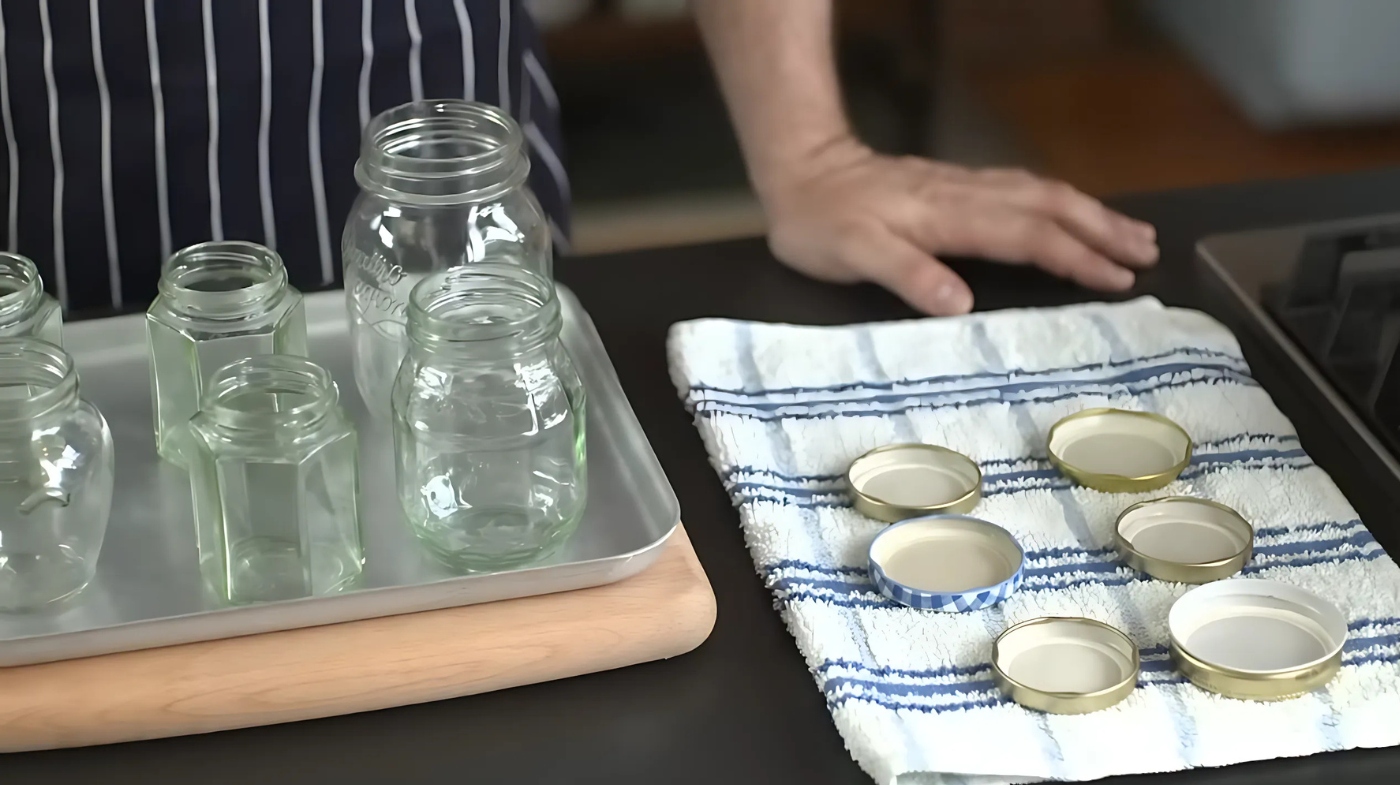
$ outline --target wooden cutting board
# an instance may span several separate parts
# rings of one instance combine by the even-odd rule
[[[703,643],[713,628],[716,609],[714,594],[682,526],[676,529],[656,563],[640,574],[614,584],[558,594],[44,664],[0,669],[0,752],[71,747],[174,736],[311,719],[452,698],[616,668],[683,654]]]

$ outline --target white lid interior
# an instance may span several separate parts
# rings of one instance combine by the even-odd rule
[[[1310,668],[1335,656],[1345,643],[1347,628],[1346,618],[1334,605],[1304,589],[1280,582],[1237,578],[1209,584],[1189,591],[1172,605],[1168,620],[1171,637],[1183,649],[1201,662],[1235,671],[1264,675]]]
[[[943,449],[934,449],[927,445],[907,445],[876,451],[857,459],[849,469],[850,482],[857,491],[885,503],[905,508],[926,508],[951,503],[966,495],[976,487],[980,478],[976,464],[963,455]]]
[[[1052,618],[1025,625],[1005,634],[997,641],[996,664],[1012,681],[1042,692],[1077,694],[1090,694],[1110,689],[1133,677],[1135,668],[1135,650],[1133,644],[1116,630],[1081,619]]]
[[[1253,530],[1249,523],[1233,511],[1198,499],[1176,497],[1155,501],[1129,510],[1119,520],[1118,531],[1137,552],[1147,557],[1180,564],[1206,564],[1232,558],[1246,550],[1253,541]]]
[[[1189,438],[1180,430],[1156,419],[1124,411],[1111,410],[1091,416],[1078,417],[1061,422],[1056,427],[1049,445],[1049,451],[1067,464],[1081,470],[1098,474],[1128,477],[1143,477],[1165,473],[1181,462],[1187,455],[1190,448]]]
[[[871,542],[870,557],[892,581],[916,590],[937,593],[960,593],[993,587],[1011,578],[1023,562],[1023,553],[1009,533],[999,527],[978,519],[962,516],[939,516],[907,521],[887,528]]]

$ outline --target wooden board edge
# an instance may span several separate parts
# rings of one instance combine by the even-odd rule
[[[715,627],[716,598],[682,525],[675,531],[658,561],[641,573],[616,583],[570,592],[60,662],[0,669],[0,752],[64,748],[203,733],[320,718],[454,698],[618,668],[687,653],[705,641]]]

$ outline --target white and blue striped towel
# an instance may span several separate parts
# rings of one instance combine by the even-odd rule
[[[713,463],[739,509],[748,547],[829,704],[834,720],[855,760],[880,783],[1082,780],[1400,743],[1400,570],[1377,544],[1327,474],[1301,448],[1294,429],[1251,375],[1233,335],[1209,317],[1146,298],[1120,304],[996,312],[957,318],[818,328],[709,319],[675,325],[669,347],[673,379],[695,415]],[[1242,512],[1258,529],[1255,554],[1244,574],[1296,583],[1333,600],[1350,618],[1343,672],[1325,690],[1284,703],[1253,703],[1224,699],[1195,689],[1173,670],[1166,651],[1168,606],[1188,587],[1150,580],[1119,565],[1111,548],[1112,525],[1121,508],[1151,495],[1108,495],[1069,485],[1046,461],[1045,433],[1058,418],[1093,405],[1159,411],[1184,426],[1199,444],[1193,463],[1166,492],[1213,498]],[[967,614],[929,613],[893,605],[872,589],[866,574],[867,543],[883,526],[852,511],[841,477],[850,460],[873,447],[897,441],[933,442],[964,452],[981,463],[985,498],[975,513],[1011,530],[1027,551],[1026,583],[999,608]],[[992,686],[988,662],[992,638],[1009,624],[1047,614],[1089,615],[1128,631],[1142,647],[1140,688],[1117,707],[1084,716],[1046,716],[1007,702]]]

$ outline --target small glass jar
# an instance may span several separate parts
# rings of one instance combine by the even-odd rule
[[[530,164],[521,127],[497,107],[460,100],[430,100],[402,105],[373,118],[365,132],[355,174],[362,191],[348,217],[342,239],[345,289],[350,320],[355,381],[372,415],[388,419],[390,390],[404,354],[409,292],[424,275],[487,258],[521,264],[548,278],[553,275],[549,226],[536,198],[526,185]]]
[[[57,301],[45,293],[42,280],[34,263],[28,258],[15,254],[0,252],[0,338],[36,337],[57,345],[62,345],[62,311]]]
[[[576,529],[586,503],[585,396],[583,384],[560,338],[562,317],[552,282],[515,264],[480,262],[425,278],[410,295],[408,333],[409,349],[393,388],[392,403],[399,498],[414,533],[440,561],[461,572],[503,570],[543,559],[560,548]]]
[[[216,371],[207,384],[199,413],[190,421],[188,454],[200,566],[206,582],[222,601],[240,604],[332,594],[353,586],[361,575],[364,562],[359,515],[357,433],[339,404],[337,387],[327,371],[306,358],[284,355],[260,355],[236,361]]]
[[[199,408],[206,381],[215,370],[235,360],[259,354],[285,354],[303,356],[307,354],[306,322],[301,294],[290,285],[280,257],[275,252],[255,243],[233,241],[198,244],[178,251],[163,266],[158,295],[146,313],[157,448],[162,458],[183,467],[184,459],[178,454],[179,436]]]
[[[93,405],[80,397],[79,382],[71,357],[56,344],[32,338],[0,338],[0,612],[34,611],[65,600],[81,591],[93,578],[104,539],[113,491],[114,458],[112,437],[105,419]]]

